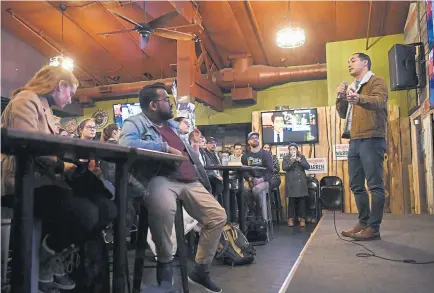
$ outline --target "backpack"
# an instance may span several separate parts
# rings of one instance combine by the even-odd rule
[[[231,223],[228,223],[224,228],[218,246],[216,255],[216,259],[227,265],[236,266],[242,265],[249,264],[253,262],[256,254],[255,248],[249,243],[247,239],[241,231]]]
[[[267,222],[261,217],[252,217],[248,222],[246,234],[246,237],[250,242],[260,244],[265,244],[268,240]]]

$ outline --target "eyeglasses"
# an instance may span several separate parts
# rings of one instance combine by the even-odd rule
[[[85,126],[86,129],[96,130],[96,126]]]
[[[169,97],[162,99],[157,99],[152,101],[158,102],[159,101],[163,101],[169,103],[170,103],[170,98]]]

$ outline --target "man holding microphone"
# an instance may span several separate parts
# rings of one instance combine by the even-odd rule
[[[383,178],[383,162],[386,149],[387,106],[388,92],[387,85],[383,79],[375,76],[371,71],[371,60],[369,56],[363,53],[353,53],[348,62],[349,74],[356,79],[349,85],[344,81],[337,89],[337,95],[336,108],[341,118],[346,119],[346,123],[343,138],[350,138],[348,157],[348,166],[351,190],[354,194],[359,214],[359,221],[353,228],[341,232],[343,236],[352,238],[358,241],[380,239],[380,225],[382,220],[385,197]],[[372,197],[372,204],[370,208],[368,195],[365,185],[365,178]]]

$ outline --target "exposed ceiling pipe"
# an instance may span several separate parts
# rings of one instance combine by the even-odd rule
[[[253,65],[253,59],[250,57],[241,57],[231,60],[232,68],[226,68],[214,73],[213,80],[219,87],[227,89],[238,88],[251,87],[255,89],[261,89],[290,82],[299,81],[325,79],[327,76],[326,64],[321,64],[286,67],[274,67],[259,65]]]
[[[149,81],[145,81],[129,83],[114,84],[108,85],[89,88],[78,89],[73,98],[86,103],[92,100],[98,100],[110,98],[113,98],[131,95],[137,95],[138,91],[145,86],[154,84],[159,82],[165,84],[166,90],[171,93],[172,83],[173,85],[174,78],[168,78],[164,79],[161,79]]]

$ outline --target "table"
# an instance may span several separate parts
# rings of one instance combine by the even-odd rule
[[[74,156],[78,158],[86,158],[90,156],[96,156],[101,159],[116,163],[115,201],[118,208],[118,217],[115,222],[115,234],[112,293],[125,293],[126,281],[126,218],[126,206],[128,170],[131,163],[137,160],[158,160],[177,161],[188,160],[187,157],[179,156],[150,150],[130,148],[117,145],[85,140],[13,129],[1,128],[1,135],[2,153],[16,156],[15,193],[17,203],[14,209],[14,225],[16,229],[14,242],[17,249],[13,249],[12,265],[11,292],[18,293],[27,293],[32,292],[31,287],[33,206],[34,158],[38,156],[50,155],[55,156]]]
[[[204,166],[206,170],[218,170],[223,172],[223,187],[224,185],[223,194],[223,204],[226,211],[227,215],[230,215],[230,201],[229,178],[229,171],[236,171],[238,174],[238,195],[240,199],[239,204],[239,218],[240,230],[244,233],[246,229],[246,218],[244,213],[245,211],[245,204],[243,194],[244,185],[243,176],[243,172],[260,171],[265,171],[266,169],[265,167],[249,166],[233,166],[213,165]]]

